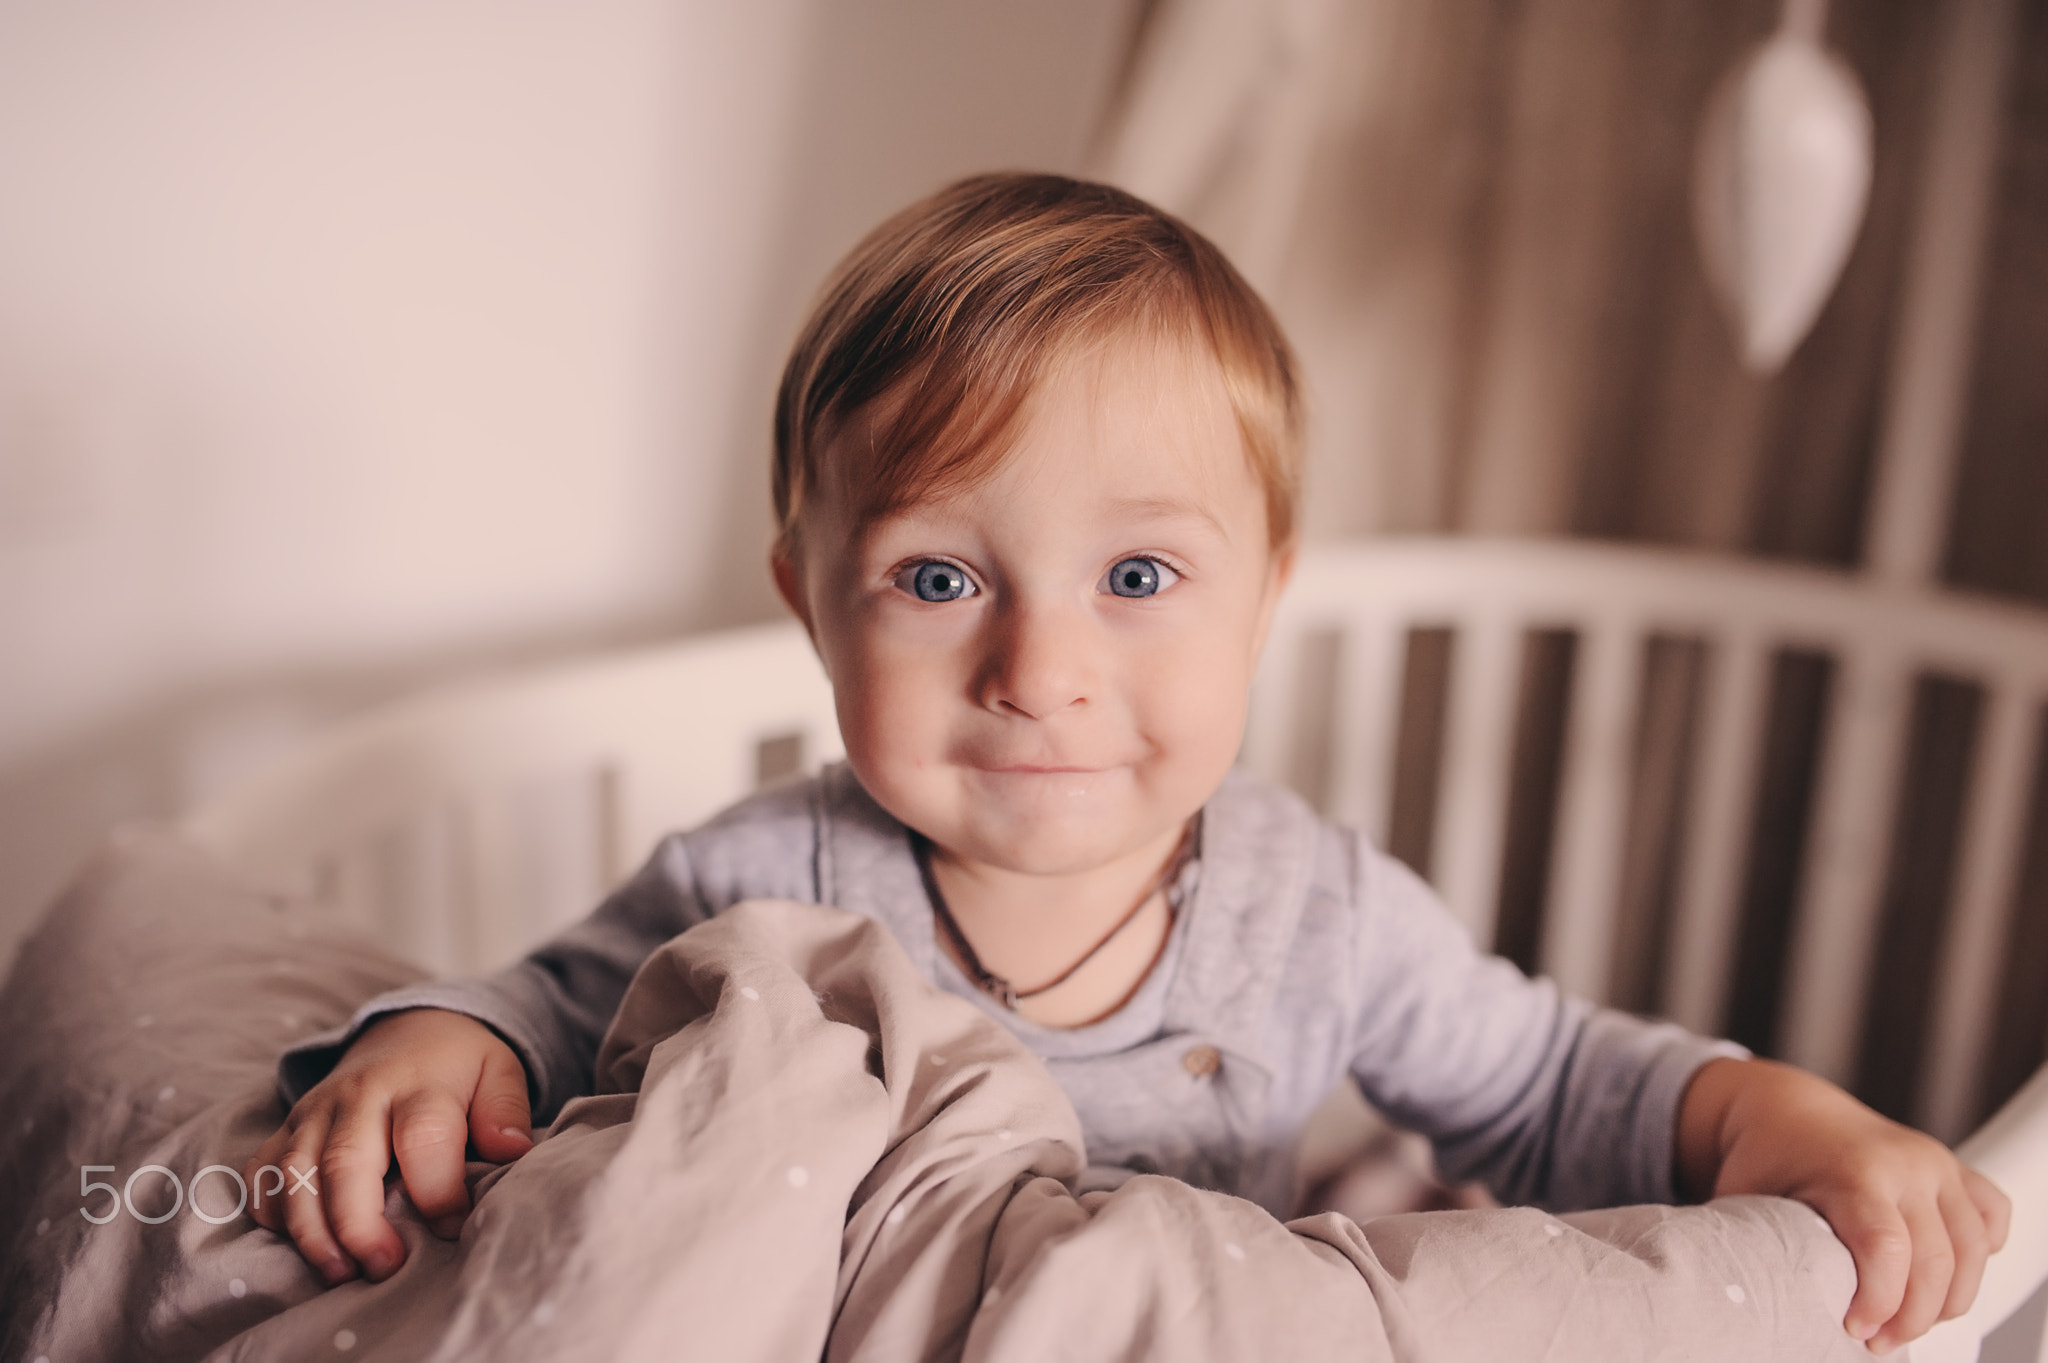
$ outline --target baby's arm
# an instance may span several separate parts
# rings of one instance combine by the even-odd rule
[[[1453,1180],[1482,1180],[1506,1202],[1566,1210],[1675,1200],[1672,1158],[1676,1115],[1685,1087],[1701,1065],[1718,1056],[1747,1054],[1742,1048],[1591,1006],[1563,995],[1548,980],[1531,980],[1507,961],[1477,951],[1428,886],[1398,862],[1361,844],[1358,854],[1357,941],[1349,954],[1356,978],[1342,991],[1355,1001],[1349,1067],[1370,1101],[1393,1122],[1431,1137],[1440,1171]]]
[[[1830,1083],[1790,1067],[1765,1061],[1720,1059],[1703,1066],[1686,1090],[1678,1120],[1675,1169],[1681,1188],[1696,1197],[1754,1192],[1803,1200],[1823,1215],[1855,1259],[1859,1283],[1844,1323],[1851,1334],[1882,1354],[1919,1336],[1938,1320],[1960,1315],[1975,1297],[1987,1256],[2005,1244],[2011,1203],[1987,1178],[1964,1166],[1939,1142],[1878,1115]]]

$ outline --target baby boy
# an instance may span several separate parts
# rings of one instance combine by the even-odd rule
[[[768,896],[826,903],[881,919],[937,986],[976,1000],[1042,1057],[1078,1109],[1097,1187],[1137,1170],[1163,1172],[1289,1211],[1295,1143],[1317,1102],[1348,1076],[1390,1117],[1429,1136],[1449,1175],[1487,1180],[1503,1197],[1561,1208],[1750,1192],[1802,1198],[1829,1220],[1858,1265],[1846,1329],[1884,1350],[1965,1309],[2007,1225],[2007,1200],[1934,1141],[1889,1122],[1823,1081],[1667,1027],[1588,1007],[1474,949],[1423,884],[1355,832],[1322,823],[1297,799],[1234,770],[1252,676],[1275,603],[1293,569],[1302,421],[1293,359],[1270,313],[1214,247],[1180,222],[1114,189],[1050,176],[989,175],[958,184],[884,222],[840,266],[789,359],[775,413],[776,581],[830,674],[847,761],[813,780],[775,788],[658,847],[648,865],[588,919],[491,980],[426,984],[374,999],[344,1029],[294,1047],[279,1070],[291,1114],[251,1161],[318,1170],[319,1196],[273,1200],[259,1212],[332,1281],[392,1273],[405,1250],[381,1212],[392,1160],[419,1211],[452,1236],[467,1212],[464,1155],[510,1161],[531,1147],[530,1126],[591,1086],[595,1049],[637,965],[659,944],[738,901]]]

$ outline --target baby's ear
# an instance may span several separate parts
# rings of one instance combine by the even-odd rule
[[[804,624],[815,645],[816,633],[812,623],[809,605],[805,592],[801,566],[787,547],[778,544],[770,553],[770,568],[779,595],[792,612]]]
[[[1253,652],[1255,657],[1263,652],[1277,604],[1291,578],[1296,562],[1296,549],[1292,543],[1272,552],[1269,563],[1267,584],[1254,627]]]
[[[1297,562],[1297,546],[1291,543],[1273,552],[1271,564],[1273,591],[1276,596],[1285,589],[1290,581]]]

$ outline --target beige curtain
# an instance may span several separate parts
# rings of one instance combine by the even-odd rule
[[[1949,584],[2048,602],[2048,200],[2048,0],[1832,0],[1827,36],[1864,82],[1877,130],[1870,210],[1845,272],[1814,329],[1780,374],[1746,374],[1708,292],[1692,234],[1693,145],[1712,85],[1778,23],[1781,0],[1144,0],[1121,85],[1094,150],[1094,170],[1183,214],[1220,240],[1275,305],[1302,354],[1314,405],[1308,535],[1416,531],[1613,537],[1894,572],[1897,559],[1936,563]],[[1775,671],[1743,905],[1743,965],[1730,1023],[1737,1037],[1768,1051],[1830,685],[1824,658],[1787,653]],[[1675,852],[1673,816],[1702,668],[1700,650],[1672,640],[1652,657],[1643,705],[1623,934],[1654,953]],[[1569,644],[1539,639],[1527,653],[1500,914],[1503,950],[1526,957],[1539,925]],[[2015,899],[1987,1097],[2002,1097],[2048,1050],[2048,763],[2040,764],[2028,863]],[[1973,686],[1930,676],[1918,699],[1906,788],[1951,790],[1901,817],[1899,865],[1945,865],[1978,732]],[[1923,997],[1929,962],[1911,948],[1947,910],[1942,872],[1899,891],[1911,901],[1888,932],[1880,997]],[[1425,750],[1442,641],[1416,640],[1402,742]],[[1992,167],[1983,219],[1945,215],[1957,159]],[[1392,850],[1426,849],[1428,798],[1395,791]],[[1938,414],[1933,480],[1899,477],[1901,441],[1924,437],[1928,412]],[[1930,242],[1982,263],[1949,276],[1950,297],[1926,307]],[[1864,544],[1875,502],[1880,525],[1915,524],[1913,553]],[[1865,1095],[1889,1111],[1910,1110],[1910,1091],[1873,1080]],[[1952,116],[1976,89],[2000,106],[1966,127]],[[1643,981],[1622,1002],[1656,1008]],[[1925,319],[1945,310],[1959,320],[1946,333]],[[1953,509],[1934,502],[1953,469]]]
[[[1872,208],[1852,261],[1816,330],[1782,375],[1761,381],[1738,368],[1730,333],[1710,301],[1692,238],[1689,196],[1693,141],[1711,84],[1777,23],[1776,0],[1155,0],[1144,8],[1120,97],[1100,138],[1095,168],[1210,230],[1275,302],[1304,356],[1316,409],[1309,533],[1437,530],[1625,537],[1851,564],[1857,557],[1929,99],[1931,56],[1945,5],[1839,0],[1829,36],[1863,75],[1880,131]]]

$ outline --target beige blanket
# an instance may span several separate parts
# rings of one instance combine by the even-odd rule
[[[1809,1210],[1771,1198],[1554,1217],[1530,1210],[1425,1213],[1356,1224],[1330,1214],[1283,1225],[1250,1203],[1152,1176],[1076,1199],[1062,1182],[1084,1166],[1076,1117],[1043,1067],[977,1009],[930,987],[877,924],[829,909],[774,901],[744,905],[663,947],[640,972],[599,1055],[600,1095],[572,1103],[529,1155],[507,1167],[470,1166],[477,1207],[456,1244],[427,1233],[394,1180],[387,1203],[411,1256],[387,1282],[325,1289],[288,1244],[231,1211],[232,1182],[211,1173],[172,1215],[166,1176],[145,1172],[103,1226],[85,1220],[115,1205],[83,1179],[123,1186],[143,1165],[161,1165],[189,1188],[203,1166],[237,1168],[280,1117],[269,1069],[284,1038],[344,1017],[357,1000],[415,973],[294,906],[256,893],[173,839],[133,836],[97,863],[25,950],[0,1004],[11,1046],[0,1064],[0,1300],[10,1312],[0,1339],[8,1358],[432,1359],[1021,1360],[1075,1359],[1815,1359],[1868,1357],[1838,1326],[1854,1281],[1848,1255]]]

